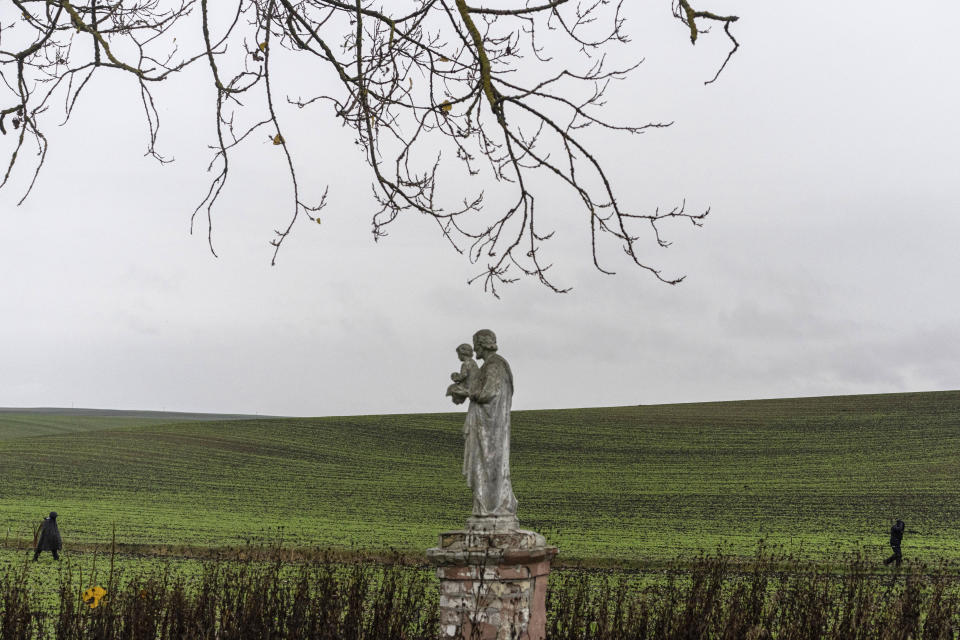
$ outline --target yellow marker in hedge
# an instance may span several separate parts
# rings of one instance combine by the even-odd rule
[[[89,588],[82,593],[82,598],[84,603],[88,604],[91,609],[97,608],[101,599],[106,595],[106,590],[99,586],[96,586]]]

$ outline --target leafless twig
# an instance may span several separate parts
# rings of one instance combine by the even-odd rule
[[[684,278],[664,275],[649,262],[641,239],[650,238],[665,248],[660,226],[669,219],[684,218],[698,226],[709,211],[688,213],[685,206],[642,214],[623,207],[587,133],[591,127],[632,136],[670,123],[615,124],[602,116],[609,84],[628,76],[639,63],[611,66],[608,53],[629,39],[624,31],[623,0],[428,0],[219,0],[214,4],[204,0],[9,0],[18,13],[0,16],[0,131],[11,142],[0,188],[7,185],[28,144],[36,147],[38,158],[25,196],[31,191],[46,157],[47,139],[42,129],[56,96],[63,97],[64,123],[70,120],[81,93],[90,92],[92,76],[105,70],[128,76],[138,86],[148,127],[147,154],[165,163],[156,146],[160,120],[151,87],[198,62],[207,66],[216,97],[211,112],[215,134],[210,167],[213,177],[190,222],[204,216],[209,244],[214,254],[214,210],[231,173],[230,160],[238,146],[262,135],[282,152],[292,188],[288,223],[275,231],[273,259],[301,216],[316,222],[327,197],[308,203],[301,194],[295,146],[285,134],[283,107],[322,111],[351,130],[370,172],[373,199],[372,234],[378,240],[399,217],[415,213],[432,217],[446,242],[481,268],[474,280],[496,296],[500,286],[526,274],[556,292],[567,291],[548,276],[551,265],[541,252],[552,235],[535,204],[552,179],[574,196],[589,228],[594,265],[606,274],[604,241],[617,243],[633,263],[670,285]],[[674,15],[688,27],[694,44],[708,22],[720,22],[733,45],[717,76],[739,46],[729,28],[738,18],[694,9],[688,0],[673,0]],[[488,212],[483,188],[451,199],[441,187],[459,170],[469,177],[482,173],[484,164],[498,197]],[[310,85],[280,86],[272,71],[276,61],[301,60],[324,85],[312,95]],[[565,47],[578,53],[579,69],[567,54],[562,65],[553,56]]]

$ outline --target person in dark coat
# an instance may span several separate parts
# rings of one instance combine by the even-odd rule
[[[35,562],[42,551],[51,551],[55,560],[59,560],[59,552],[62,548],[62,539],[56,522],[57,516],[57,512],[51,512],[48,517],[42,521],[36,547],[34,558]]]
[[[891,528],[890,533],[890,545],[893,550],[893,554],[884,561],[884,565],[888,565],[892,562],[895,562],[897,567],[900,567],[902,562],[901,545],[903,536],[905,529],[905,523],[899,518]]]

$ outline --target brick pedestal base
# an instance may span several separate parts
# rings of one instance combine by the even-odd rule
[[[558,549],[546,545],[544,537],[534,532],[515,529],[506,530],[499,526],[486,529],[469,529],[441,534],[439,546],[428,550],[426,555],[437,567],[437,574],[440,580],[440,609],[441,639],[470,638],[476,625],[482,640],[543,640],[545,633],[545,596],[550,564]]]

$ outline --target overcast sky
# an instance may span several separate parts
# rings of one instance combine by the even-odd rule
[[[609,253],[616,277],[593,270],[584,216],[565,192],[537,200],[541,218],[559,237],[544,247],[556,280],[574,291],[558,296],[529,281],[505,288],[500,301],[465,283],[478,269],[448,248],[428,221],[412,217],[393,226],[389,237],[374,245],[369,230],[373,206],[363,160],[336,123],[319,115],[288,136],[305,159],[300,181],[314,197],[330,184],[330,203],[319,226],[303,219],[271,268],[271,233],[287,219],[287,197],[275,146],[257,141],[239,156],[214,222],[219,258],[210,255],[204,234],[188,235],[189,214],[205,190],[213,117],[205,68],[162,92],[160,148],[177,161],[162,167],[144,155],[145,130],[135,85],[106,79],[85,97],[68,126],[48,131],[52,147],[34,194],[20,207],[18,188],[0,191],[0,330],[0,407],[56,406],[305,415],[446,411],[454,408],[443,396],[450,372],[459,368],[454,349],[480,327],[493,329],[516,377],[515,407],[524,409],[953,389],[960,388],[960,87],[955,80],[960,44],[949,29],[960,22],[960,4],[940,0],[922,7],[893,2],[857,3],[712,2],[710,8],[742,15],[735,32],[742,45],[717,84],[704,86],[726,54],[726,41],[718,31],[691,47],[685,28],[670,17],[669,0],[651,0],[629,10],[630,53],[647,61],[610,94],[609,113],[615,118],[676,123],[639,137],[595,139],[622,202],[639,211],[686,200],[690,209],[713,209],[702,230],[683,223],[663,228],[673,247],[648,249],[649,262],[688,279],[671,288]]]

